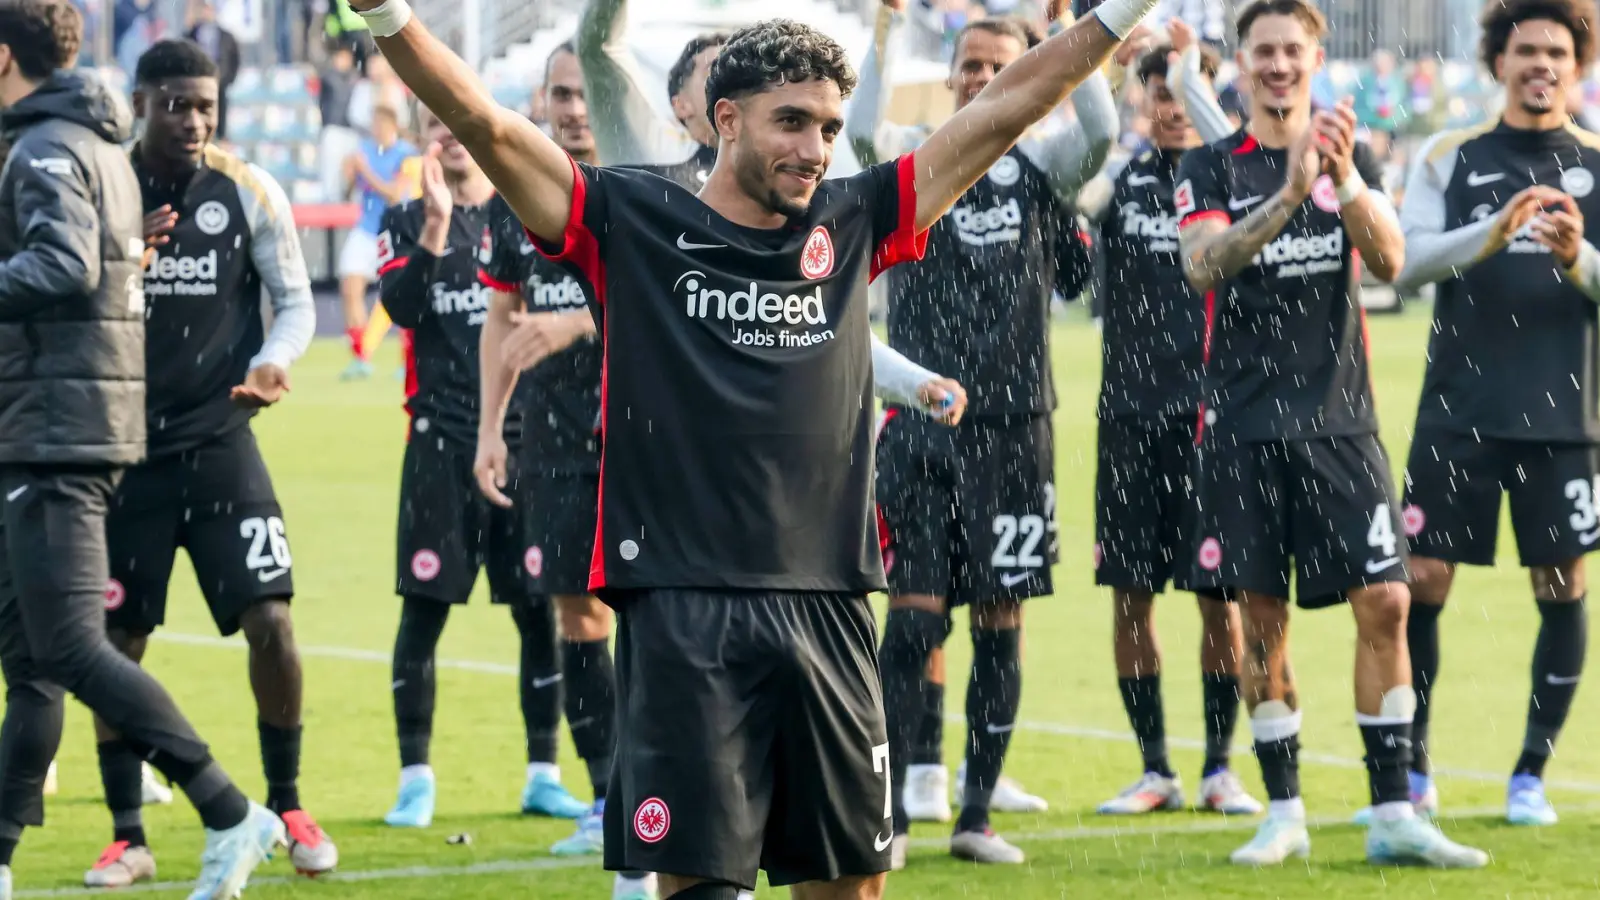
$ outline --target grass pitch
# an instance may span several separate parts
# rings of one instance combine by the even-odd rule
[[[910,869],[890,877],[889,895],[897,898],[1334,897],[1560,898],[1600,895],[1593,848],[1600,839],[1600,712],[1592,689],[1582,692],[1549,775],[1562,823],[1551,829],[1517,829],[1499,821],[1505,779],[1520,747],[1536,612],[1507,531],[1498,569],[1464,571],[1442,622],[1442,684],[1435,694],[1433,741],[1450,834],[1494,853],[1490,869],[1463,874],[1372,868],[1363,861],[1361,831],[1342,823],[1366,800],[1350,682],[1354,627],[1343,609],[1295,615],[1294,650],[1306,716],[1303,784],[1314,827],[1312,861],[1261,872],[1230,868],[1226,854],[1248,837],[1254,822],[1181,812],[1122,821],[1096,817],[1093,808],[1137,777],[1140,768],[1114,685],[1109,599],[1091,580],[1092,498],[1099,335],[1076,319],[1056,331],[1058,485],[1064,562],[1055,573],[1058,595],[1029,603],[1023,716],[1007,771],[1053,804],[1044,816],[996,816],[995,826],[1028,852],[1026,867],[980,869],[945,854],[946,826],[918,825]],[[306,666],[306,733],[301,796],[341,848],[342,872],[315,882],[296,878],[281,858],[261,870],[246,896],[264,898],[608,897],[610,880],[595,861],[556,860],[546,851],[572,824],[518,815],[524,760],[514,677],[516,648],[507,613],[478,600],[453,616],[442,643],[433,762],[441,784],[438,815],[428,831],[396,831],[379,821],[393,800],[398,763],[390,711],[388,658],[399,608],[393,593],[394,524],[405,426],[398,383],[385,371],[366,384],[340,384],[343,345],[325,340],[297,367],[295,392],[256,423],[285,511],[296,564],[296,626]],[[147,659],[247,791],[264,794],[243,644],[218,640],[187,566],[179,564],[168,619]],[[61,793],[48,803],[49,825],[28,832],[16,858],[19,897],[80,895],[81,876],[109,838],[88,714],[73,704],[61,756]],[[1202,730],[1197,620],[1190,597],[1169,594],[1159,606],[1167,713],[1175,763],[1191,790],[1198,784]],[[1424,363],[1428,321],[1422,312],[1371,320],[1378,403],[1397,477],[1404,460]],[[146,809],[147,828],[160,863],[161,896],[180,896],[197,870],[201,834],[182,796],[173,806]],[[951,643],[949,711],[960,714],[969,644],[959,628]],[[1260,797],[1260,783],[1243,721],[1234,766]],[[564,745],[565,782],[586,797],[582,766]],[[953,721],[947,728],[947,762],[956,764],[965,729]],[[447,845],[446,837],[466,832],[471,845]],[[379,360],[398,365],[392,341]]]

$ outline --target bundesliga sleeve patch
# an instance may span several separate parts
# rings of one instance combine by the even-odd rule
[[[378,263],[380,267],[392,261],[395,257],[392,238],[389,230],[384,230],[377,237],[376,242]]]
[[[1174,202],[1177,214],[1180,219],[1188,217],[1196,211],[1193,186],[1191,180],[1185,180],[1177,188],[1174,193]]]

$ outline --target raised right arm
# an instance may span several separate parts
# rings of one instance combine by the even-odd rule
[[[641,76],[626,44],[626,0],[590,0],[585,5],[579,22],[576,45],[593,132],[600,160],[613,165],[635,165],[659,161],[661,137],[664,126],[645,95]]]
[[[571,158],[526,117],[498,105],[477,74],[417,20],[401,0],[387,0],[381,5],[368,0],[352,0],[352,7],[368,19],[376,43],[397,74],[424,105],[434,112],[470,153],[532,234],[548,243],[559,245],[565,232],[572,203],[575,175]]]
[[[895,51],[892,46],[895,32],[903,14],[895,5],[887,3],[879,7],[874,36],[860,70],[858,86],[851,99],[846,117],[845,132],[858,162],[864,167],[894,158],[915,148],[924,134],[922,130],[885,121],[892,92],[890,76]]]

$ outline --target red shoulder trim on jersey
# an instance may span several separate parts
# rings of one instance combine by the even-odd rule
[[[377,271],[377,276],[381,276],[400,269],[404,267],[409,260],[409,257],[397,257],[383,264]]]
[[[884,556],[886,568],[892,565],[888,560],[893,545],[892,532],[881,503],[876,503],[875,508],[876,521],[879,536],[880,554]],[[899,412],[898,408],[891,407],[883,411],[874,440],[881,440],[882,435],[891,420],[895,418]]]
[[[899,263],[921,261],[926,251],[928,236],[926,231],[917,233],[915,220],[917,204],[915,180],[914,152],[900,156],[896,164],[897,192],[898,198],[897,227],[877,248],[871,262],[870,279],[874,279],[885,270]]]
[[[1232,151],[1232,155],[1246,155],[1256,150],[1260,146],[1254,135],[1246,134],[1244,141],[1236,148]]]
[[[515,294],[520,292],[517,286],[496,279],[485,270],[481,268],[478,271],[478,280],[485,286],[493,290],[505,293],[510,293]]]
[[[574,179],[568,222],[564,231],[562,245],[554,250],[548,243],[524,228],[525,232],[538,251],[553,261],[571,263],[578,267],[584,278],[590,282],[598,303],[603,307],[606,303],[606,289],[604,268],[596,238],[584,220],[586,205],[587,185],[578,163],[569,157]]]
[[[605,511],[606,430],[609,370],[609,353],[610,341],[605,338],[611,316],[602,314],[600,323],[602,354],[599,427],[600,441],[600,454],[596,508],[597,512],[588,583],[590,593],[597,593],[606,588],[605,551],[606,544],[604,531]]]
[[[404,395],[408,401],[418,393],[418,386],[416,368],[416,356],[414,342],[414,335],[412,329],[400,329],[400,339],[404,365],[405,378],[404,383]]]
[[[1227,212],[1220,210],[1201,210],[1190,214],[1182,219],[1179,224],[1180,230],[1200,221],[1213,220],[1219,220],[1225,225],[1232,225],[1232,218]]]

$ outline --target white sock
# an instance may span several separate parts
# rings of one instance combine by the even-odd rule
[[[430,765],[421,764],[403,767],[400,772],[400,786],[403,788],[411,782],[419,779],[432,777],[433,773]]]
[[[559,783],[561,778],[559,766],[553,763],[539,762],[530,762],[527,766],[527,778],[530,782],[537,776],[542,774]]]
[[[1413,804],[1408,801],[1398,801],[1379,804],[1373,807],[1372,813],[1374,821],[1389,822],[1400,821],[1416,817]]]
[[[1301,821],[1306,820],[1306,812],[1302,797],[1295,797],[1288,800],[1269,800],[1269,815],[1278,818],[1286,818]]]

